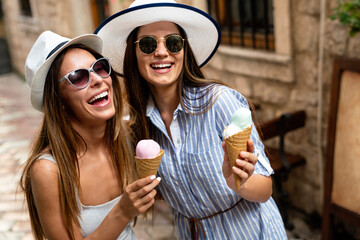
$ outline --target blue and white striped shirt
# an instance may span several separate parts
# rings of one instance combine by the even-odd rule
[[[159,188],[163,196],[175,212],[175,226],[178,239],[190,239],[190,226],[188,218],[202,218],[225,210],[231,207],[241,199],[235,192],[228,187],[222,172],[223,158],[224,154],[221,144],[223,140],[222,131],[230,122],[232,114],[240,107],[249,107],[247,101],[239,92],[224,86],[216,86],[216,91],[218,98],[212,107],[205,113],[198,115],[189,114],[180,105],[174,112],[170,129],[173,141],[171,141],[159,112],[150,98],[147,108],[147,115],[154,126],[153,138],[159,143],[164,152],[158,173],[162,179]],[[208,239],[287,239],[282,219],[274,201],[271,197],[266,203],[251,202],[243,200],[229,211],[201,221]],[[255,166],[254,174],[269,176],[273,173],[256,130],[252,127],[251,139],[254,143],[258,161]],[[197,88],[193,88],[186,91],[187,96],[193,99],[197,99],[202,91]],[[203,98],[191,101],[191,106],[199,106],[215,94],[210,94]],[[204,239],[203,232],[199,231],[200,239]]]

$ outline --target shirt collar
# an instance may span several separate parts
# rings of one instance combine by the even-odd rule
[[[147,103],[146,110],[146,116],[149,117],[150,117],[150,116],[153,112],[155,108],[156,108],[155,103],[152,96],[150,95],[149,99]],[[174,116],[180,111],[184,111],[184,110],[180,103],[179,104],[175,110],[174,112]]]
[[[149,117],[154,110],[155,108],[155,104],[153,99],[151,95],[150,96],[148,100],[148,102],[146,108],[146,116],[148,116]]]

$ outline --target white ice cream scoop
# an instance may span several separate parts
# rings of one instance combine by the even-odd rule
[[[242,131],[252,125],[251,111],[249,109],[242,107],[241,107],[232,115],[231,122],[225,129],[223,134],[224,136],[224,138],[228,138],[230,136]]]

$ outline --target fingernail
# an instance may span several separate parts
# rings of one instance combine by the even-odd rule
[[[149,178],[152,180],[153,180],[157,177],[154,175],[153,175]]]
[[[161,181],[161,177],[157,177],[157,180],[160,182]]]

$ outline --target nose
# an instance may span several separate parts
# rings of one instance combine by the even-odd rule
[[[102,83],[103,79],[103,78],[95,73],[96,72],[90,71],[90,85],[93,86],[100,85]]]
[[[167,56],[169,54],[166,48],[165,44],[165,40],[163,39],[159,39],[158,42],[157,49],[155,51],[155,56]]]

